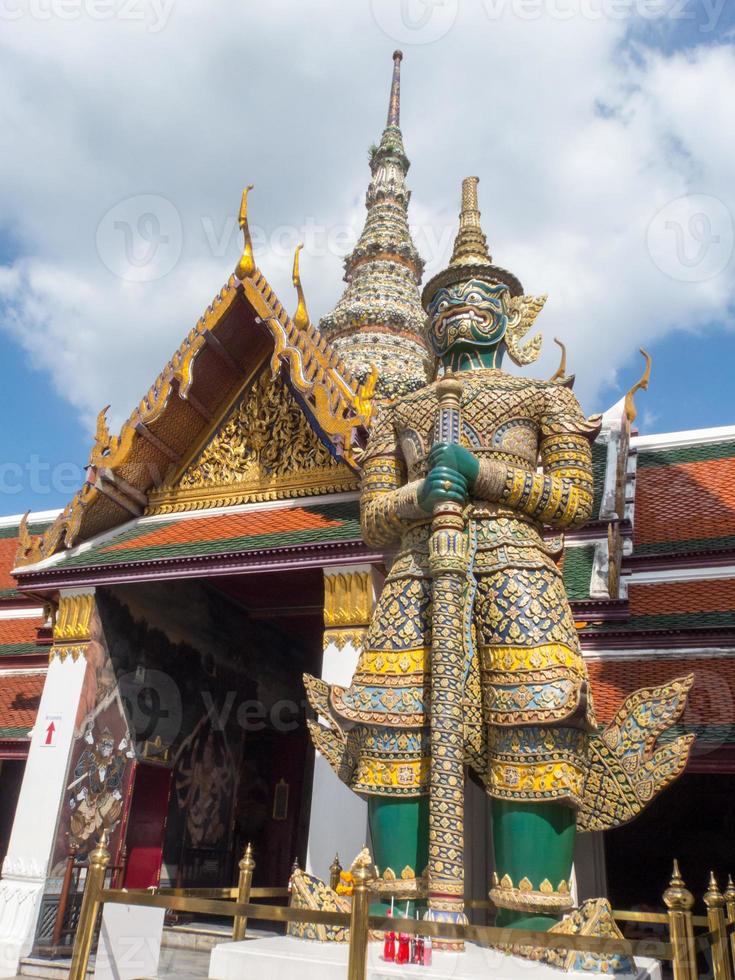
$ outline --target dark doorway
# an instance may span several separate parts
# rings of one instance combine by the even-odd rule
[[[706,890],[710,869],[716,873],[721,889],[725,886],[728,874],[735,873],[735,774],[685,774],[662,794],[631,824],[605,833],[605,848],[609,895],[614,907],[627,909],[645,905],[662,908],[661,897],[671,878],[673,858],[678,859],[684,880],[697,899],[697,907],[701,910],[701,897]]]
[[[8,847],[25,767],[25,760],[0,760],[0,864],[4,860]]]

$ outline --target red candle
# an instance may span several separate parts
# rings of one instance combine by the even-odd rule
[[[409,963],[410,955],[410,938],[408,934],[400,933],[399,938],[398,947],[395,958],[395,963],[403,965]]]
[[[396,957],[395,933],[393,930],[385,933],[384,941],[383,960],[387,962],[394,962]],[[392,917],[392,909],[387,911],[387,916]]]
[[[427,936],[424,941],[423,964],[425,966],[431,966],[433,957],[432,940],[430,936]]]

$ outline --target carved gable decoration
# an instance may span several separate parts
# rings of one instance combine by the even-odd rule
[[[316,434],[290,390],[280,377],[273,378],[265,370],[236,404],[214,436],[170,483],[150,495],[149,513],[164,513],[257,501],[281,499],[358,489],[358,477],[347,465],[335,459]]]

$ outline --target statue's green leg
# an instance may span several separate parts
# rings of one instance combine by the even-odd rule
[[[576,826],[576,810],[561,803],[519,803],[492,799],[492,816],[495,869],[499,879],[508,874],[516,888],[524,877],[528,878],[537,890],[544,879],[548,879],[556,890],[560,881],[568,881],[571,877]],[[497,926],[510,926],[522,929],[547,930],[559,920],[555,917],[543,914],[537,915],[500,908],[496,922]]]
[[[382,876],[387,868],[391,868],[399,880],[405,868],[410,868],[417,878],[423,874],[428,863],[429,817],[428,796],[408,799],[389,797],[369,796],[368,812],[374,860]]]

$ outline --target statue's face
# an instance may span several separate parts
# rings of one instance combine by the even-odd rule
[[[499,343],[505,335],[508,324],[508,306],[509,290],[505,284],[491,284],[474,279],[438,289],[428,307],[430,320],[429,337],[435,354],[440,358],[451,351],[493,347]]]

